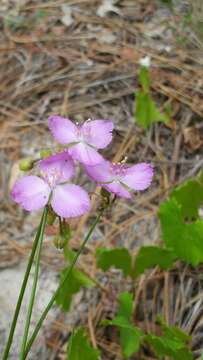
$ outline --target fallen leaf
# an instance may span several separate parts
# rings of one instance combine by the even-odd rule
[[[188,144],[189,151],[193,152],[194,151],[198,150],[202,145],[203,144],[203,140],[201,137],[199,130],[197,128],[190,126],[192,127],[188,127],[183,130],[184,141],[187,146]]]
[[[101,5],[98,8],[96,14],[101,17],[105,17],[106,16],[108,12],[113,12],[118,14],[118,15],[120,14],[120,10],[115,6],[113,5],[118,2],[116,1],[118,0],[103,0]]]
[[[61,21],[64,25],[68,27],[68,26],[73,25],[71,24],[75,21],[74,20],[72,16],[72,10],[70,6],[64,4],[64,5],[61,6],[61,9],[63,13],[63,15],[61,19]]]

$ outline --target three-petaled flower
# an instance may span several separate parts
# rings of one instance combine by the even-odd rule
[[[95,165],[102,162],[103,160],[102,156],[97,152],[97,149],[103,149],[111,142],[112,138],[113,123],[108,120],[88,120],[81,125],[75,124],[68,119],[59,116],[53,115],[55,116],[50,116],[48,120],[49,124],[49,128],[53,136],[59,143],[68,147],[68,151],[72,158],[79,161],[84,164],[89,165]]]
[[[39,162],[40,173],[41,177],[33,175],[23,177],[16,182],[12,190],[11,195],[12,199],[27,211],[35,211],[40,209],[50,202],[55,213],[61,217],[66,218],[80,216],[90,210],[90,202],[88,194],[82,187],[69,183],[68,182],[74,173],[74,163],[70,156],[66,151],[49,157]]]
[[[151,165],[146,163],[139,163],[133,166],[130,166],[124,163],[112,163],[108,161],[104,160],[103,162],[97,165],[93,166],[85,166],[86,171],[90,178],[96,181],[99,185],[103,187],[108,191],[120,197],[131,198],[130,190],[144,190],[150,186],[152,180],[153,174],[153,169]]]

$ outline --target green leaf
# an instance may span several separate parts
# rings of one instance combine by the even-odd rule
[[[118,314],[116,314],[120,317],[123,317],[127,319],[130,323],[132,317],[133,309],[133,296],[132,294],[127,292],[124,292],[119,295],[119,305]]]
[[[187,348],[185,344],[177,340],[170,339],[165,336],[160,336],[160,337],[153,335],[148,335],[145,337],[145,341],[152,346],[157,356],[162,359],[162,357],[166,356],[170,356],[172,359],[177,360],[192,360],[193,358],[191,351]]]
[[[61,306],[64,311],[68,311],[70,307],[71,302],[73,295],[80,291],[81,287],[84,287],[89,288],[94,286],[95,285],[93,281],[87,276],[82,272],[77,269],[73,269],[67,281],[62,288],[59,293],[56,300],[56,303]],[[61,279],[60,281],[62,282],[68,270],[68,268],[67,268],[61,272]]]
[[[135,259],[134,269],[133,274],[136,277],[141,274],[147,269],[151,268],[158,265],[161,269],[167,269],[171,267],[176,257],[173,251],[169,249],[161,248],[154,246],[145,246],[141,247]]]
[[[132,321],[133,303],[133,296],[129,293],[125,292],[120,294],[119,299],[119,307],[117,316],[112,320],[106,320],[101,323],[104,325],[113,325],[118,327],[120,334],[120,342],[124,358],[128,358],[139,350],[141,340],[143,336],[142,330],[134,326],[131,321]]]
[[[99,351],[93,348],[90,344],[88,340],[84,330],[80,328],[74,333],[73,333],[69,341],[67,351],[67,360],[97,360],[99,357]]]
[[[144,91],[144,92],[148,92],[150,88],[150,74],[149,69],[145,66],[141,66],[139,74],[139,81],[142,86],[142,87]]]
[[[150,127],[154,122],[159,122],[159,121],[163,122],[167,122],[169,120],[168,118],[165,114],[161,114],[158,108],[148,92],[138,91],[136,95],[135,110],[135,115],[136,121],[142,128],[146,129]]]
[[[178,204],[175,198],[171,198],[171,199],[161,205],[159,215],[161,223],[163,240],[168,248],[173,250],[177,257],[182,260],[186,262],[195,266],[202,262],[203,262],[203,221],[198,220],[193,223],[185,223],[182,214],[182,210],[181,205]]]
[[[166,324],[161,316],[157,316],[157,320],[156,321],[161,327],[165,335],[166,335],[169,337],[175,338],[181,341],[186,343],[191,340],[191,336],[190,336],[181,329],[179,327],[175,326],[169,326]]]
[[[96,252],[96,254],[97,266],[103,270],[103,271],[107,271],[111,266],[113,266],[118,269],[122,270],[124,275],[127,276],[127,275],[131,275],[131,257],[127,249],[125,248],[118,248],[112,249],[102,248],[98,248]]]
[[[193,358],[192,354],[190,350],[187,345],[187,343],[190,339],[190,336],[189,336],[179,328],[175,326],[169,326],[165,323],[161,317],[158,317],[158,322],[162,328],[163,334],[162,336],[158,336],[150,334],[145,337],[145,341],[153,347],[155,352],[158,357],[169,356],[173,359],[178,360],[192,360]]]
[[[198,210],[200,206],[203,202],[203,185],[197,180],[188,180],[183,184],[178,187],[171,193],[171,197],[174,197],[181,206],[181,210],[183,217],[192,219],[200,217],[198,215]]]

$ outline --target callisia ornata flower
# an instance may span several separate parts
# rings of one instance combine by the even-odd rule
[[[89,165],[95,165],[102,162],[103,160],[102,156],[97,152],[97,149],[103,149],[111,142],[112,138],[113,123],[108,120],[88,120],[82,124],[75,124],[70,120],[62,117],[54,115],[49,117],[49,128],[54,138],[61,144],[67,146],[68,151],[72,158],[79,161],[84,164]]]
[[[28,211],[35,211],[40,209],[50,202],[53,209],[56,214],[63,218],[75,217],[80,216],[90,210],[90,202],[88,194],[82,187],[69,183],[70,178],[74,175],[74,163],[67,152],[63,152],[49,157],[39,162],[40,176],[41,177],[33,175],[23,177],[16,182],[12,190],[11,195],[12,199],[24,209]]]
[[[94,166],[86,166],[85,168],[89,176],[100,185],[110,192],[120,197],[131,198],[131,190],[137,190],[135,191],[143,190],[147,189],[150,185],[152,180],[153,174],[153,169],[151,165],[146,163],[140,163],[133,166],[130,166],[124,163],[112,163],[108,161],[104,160],[101,164]]]

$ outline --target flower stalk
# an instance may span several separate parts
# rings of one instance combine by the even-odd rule
[[[68,270],[64,279],[56,291],[53,295],[44,311],[41,316],[29,340],[28,341],[22,360],[26,359],[27,356],[32,346],[33,342],[34,342],[43,323],[47,315],[54,303],[59,293],[63,287],[66,281],[68,280],[71,273],[79,257],[83,251],[91,235],[99,221],[101,217],[102,213],[103,212],[99,212],[95,220],[89,230],[81,246],[75,256]]]
[[[3,354],[2,360],[7,360],[8,358],[13,339],[14,334],[18,318],[22,303],[27,284],[30,273],[34,258],[37,248],[40,237],[41,231],[41,227],[42,229],[44,222],[45,224],[47,208],[45,208],[40,222],[34,242],[32,248],[28,262],[23,281],[19,295],[16,306],[14,314],[12,321],[10,330],[7,342],[6,347]]]
[[[43,240],[45,228],[47,220],[48,211],[48,207],[45,207],[45,208],[42,225],[40,229],[39,241],[38,242],[36,253],[36,259],[34,277],[33,282],[30,299],[28,307],[28,310],[25,325],[22,342],[21,346],[20,355],[19,359],[22,360],[24,359],[24,353],[27,341],[29,330],[30,324],[33,308],[38,280],[40,263],[40,258]]]

